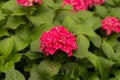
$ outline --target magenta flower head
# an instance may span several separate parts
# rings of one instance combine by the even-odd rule
[[[67,53],[69,57],[72,56],[72,51],[77,49],[76,40],[75,36],[69,32],[62,26],[56,26],[54,27],[47,32],[43,32],[42,36],[40,38],[40,49],[46,56],[56,54],[54,53],[58,50],[60,50]]]
[[[33,6],[33,3],[36,3],[41,4],[43,2],[40,0],[17,0],[17,4],[19,4],[26,7],[29,6]]]
[[[71,5],[73,8],[73,10],[78,11],[83,10],[87,10],[87,4],[85,0],[63,0],[63,5]]]
[[[106,18],[102,20],[102,29],[106,30],[106,34],[109,35],[113,32],[112,31],[117,33],[120,32],[120,22],[114,17],[106,17]]]
[[[104,2],[104,0],[93,0],[94,4],[99,5],[103,4]]]

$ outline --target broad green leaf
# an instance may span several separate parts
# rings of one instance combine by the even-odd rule
[[[43,2],[42,0],[43,4],[47,5],[48,7],[55,8],[55,5],[54,0],[43,0]]]
[[[117,80],[119,80],[120,78],[120,70],[114,70],[114,72],[113,72]]]
[[[67,16],[63,22],[63,26],[69,30],[70,31],[74,32],[76,28],[76,25],[74,21],[68,16],[68,18]]]
[[[38,14],[33,15],[29,17],[29,19],[32,23],[34,26],[39,26],[44,23],[46,23],[51,24],[53,21],[55,14],[54,10],[49,8],[41,7],[41,8],[38,13]]]
[[[35,64],[34,64],[31,69],[30,72],[30,76],[28,80],[44,80],[46,79],[42,79],[40,76],[38,69],[39,69],[37,65]]]
[[[40,53],[41,55],[41,53],[34,52],[30,51],[28,51],[28,52],[24,54],[30,59],[36,59],[41,57]]]
[[[75,15],[79,18],[86,19],[90,17],[93,17],[93,13],[89,11],[78,11],[78,13],[77,11]]]
[[[114,1],[115,0],[105,0],[105,3],[111,6],[115,6],[116,5]]]
[[[24,25],[25,26],[20,26],[16,31],[16,35],[14,37],[15,45],[16,43],[15,49],[18,51],[22,50],[28,46],[31,40],[30,37],[30,33],[31,35],[30,31],[29,27],[28,27]]]
[[[23,74],[21,74],[18,70],[10,69],[9,69],[6,74],[5,79],[6,80],[25,80],[25,76],[24,78]]]
[[[77,35],[77,42],[79,42],[80,47],[84,47],[87,51],[90,45],[89,40],[83,35]]]
[[[2,8],[7,9],[13,11],[20,6],[17,4],[16,5],[16,0],[10,0],[6,2],[5,2],[2,7]]]
[[[27,12],[23,9],[25,8],[17,8],[19,9],[15,9],[11,15],[12,16],[21,16],[27,14]]]
[[[10,33],[9,35],[8,30],[4,29],[0,29],[0,37],[6,36],[10,36]]]
[[[22,56],[23,55],[15,52],[11,53],[6,59],[6,63],[7,62],[13,61],[15,63],[21,60]]]
[[[4,27],[6,28],[15,29],[21,25],[21,24],[25,24],[25,20],[24,22],[23,18],[14,16],[10,17],[9,17],[7,21],[7,23]]]
[[[31,36],[32,40],[38,39],[42,34],[43,32],[47,32],[49,29],[53,27],[51,24],[42,24],[39,26],[37,26],[32,29]]]
[[[15,68],[14,63],[13,61],[10,62],[3,65],[0,65],[0,71],[6,73],[8,71],[6,70],[13,69]]]
[[[110,70],[110,68],[116,63],[112,61],[102,57],[99,57],[99,59],[101,63],[105,69]]]
[[[108,11],[106,7],[102,6],[95,6],[95,13],[99,15],[100,17],[104,18],[108,15]]]
[[[38,39],[34,40],[32,43],[31,41],[30,49],[31,51],[40,52],[40,41],[41,40]]]
[[[110,11],[110,15],[115,17],[119,19],[120,19],[120,14],[119,16],[120,12],[120,8],[118,7],[116,8],[111,8]]]
[[[95,46],[99,48],[101,47],[102,43],[101,37],[100,36],[96,34],[97,35],[93,37],[89,36],[90,41],[95,45],[93,46]]]
[[[115,54],[113,48],[105,41],[103,41],[102,46],[102,48],[106,56],[110,59],[114,59]]]
[[[54,76],[54,75],[58,74],[58,70],[59,71],[61,67],[61,63],[59,62],[57,62],[49,60],[43,60],[39,65],[38,69],[39,67],[39,72],[42,77],[44,78],[48,78],[49,80],[49,78]]]
[[[89,17],[91,18],[87,18],[84,23],[87,27],[91,27],[94,31],[95,30],[101,27],[101,19],[98,17]]]
[[[0,20],[5,19],[5,17],[3,13],[2,14],[2,10],[0,10]]]
[[[14,45],[13,37],[8,37],[10,38],[6,38],[0,41],[0,53],[5,56],[7,57],[10,53],[11,55],[12,50],[13,52],[14,47],[15,43]]]

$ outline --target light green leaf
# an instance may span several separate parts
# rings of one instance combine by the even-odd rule
[[[40,75],[44,78],[48,78],[49,80],[49,78],[54,76],[54,75],[58,74],[58,70],[59,71],[61,67],[61,63],[59,62],[57,62],[49,60],[44,60],[39,64],[38,68],[39,68]]]
[[[106,7],[102,6],[98,5],[100,6],[95,6],[95,13],[99,15],[100,17],[104,18],[108,15],[108,11]]]
[[[102,46],[102,48],[106,56],[110,59],[114,59],[114,55],[115,55],[113,48],[105,41],[103,41]]]
[[[25,80],[24,75],[23,77],[23,73],[22,75],[19,71],[13,69],[9,69],[6,74],[5,79],[6,80]]]
[[[0,29],[0,37],[6,36],[10,36],[10,33],[9,35],[8,30],[4,29]]]
[[[69,30],[69,31],[74,32],[76,29],[76,25],[74,21],[69,17],[69,16],[65,18],[63,22],[63,26]]]
[[[19,9],[15,9],[11,15],[12,16],[21,16],[27,14],[27,12],[25,12],[24,8],[17,8]]]
[[[40,41],[41,40],[37,39],[35,40],[31,43],[30,48],[31,51],[40,52]]]
[[[14,48],[14,44],[13,37],[8,37],[10,38],[6,38],[0,41],[0,53],[5,56],[7,57],[10,53],[11,55],[11,51],[12,52]]]
[[[111,8],[110,11],[111,16],[113,16],[119,19],[120,19],[120,14],[119,16],[120,12],[120,8],[118,7],[116,8]]]
[[[5,17],[2,12],[2,10],[0,10],[0,20],[5,19]]]
[[[0,65],[0,71],[6,73],[8,71],[6,70],[13,69],[14,69],[15,65],[14,67],[14,62],[12,61],[3,65]]]
[[[77,35],[77,43],[79,43],[80,47],[84,47],[87,51],[90,45],[89,40],[83,35]]]
[[[42,0],[43,4],[47,5],[48,7],[55,8],[55,5],[54,0],[43,0],[43,2]]]
[[[7,9],[13,11],[20,6],[17,4],[16,5],[16,0],[10,0],[6,2],[5,2],[2,7],[2,8]]]
[[[41,77],[43,76],[40,76],[39,69],[37,65],[35,64],[34,64],[31,69],[30,72],[30,76],[28,80],[49,80]]]
[[[15,49],[18,51],[22,50],[28,46],[31,40],[30,37],[31,32],[30,34],[30,29],[26,26],[21,26],[17,29],[16,34],[14,37],[15,45],[16,43]]]
[[[43,32],[47,32],[49,29],[53,27],[51,24],[45,24],[47,23],[43,24],[39,25],[41,26],[37,26],[32,29],[31,36],[32,40],[38,39],[42,34]]]
[[[21,24],[25,24],[24,20],[20,17],[12,16],[13,17],[9,17],[7,21],[7,23],[4,27],[6,28],[15,29],[21,25]]]
[[[33,51],[29,51],[26,53],[25,54],[29,59],[33,59],[40,58],[42,56],[40,54],[42,53],[31,52]]]
[[[13,61],[15,63],[21,60],[22,56],[23,55],[15,52],[11,53],[6,59],[6,63],[7,62]]]

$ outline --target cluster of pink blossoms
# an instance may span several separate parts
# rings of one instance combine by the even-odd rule
[[[53,27],[50,31],[46,32],[44,32],[40,38],[40,49],[46,56],[56,54],[54,53],[58,50],[60,50],[67,53],[69,57],[72,56],[72,51],[77,49],[76,40],[75,36],[69,32],[62,26],[57,26]]]
[[[87,10],[89,6],[90,7],[91,7],[96,4],[97,5],[103,4],[104,2],[104,0],[63,0],[63,5],[70,4],[68,5],[72,5],[74,10],[76,11],[83,10]]]
[[[106,17],[106,18],[102,20],[102,29],[105,30],[106,30],[106,34],[109,35],[113,32],[112,31],[117,33],[120,32],[120,24],[119,20],[118,20],[114,17]]]
[[[33,3],[36,3],[41,4],[43,2],[40,0],[17,0],[17,3],[23,6],[27,6],[25,7],[29,6],[33,6]]]

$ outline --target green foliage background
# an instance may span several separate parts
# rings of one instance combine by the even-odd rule
[[[16,0],[0,0],[0,80],[120,80],[120,33],[116,34],[117,33],[113,33],[109,36],[106,35],[105,31],[104,31],[100,29],[101,25],[101,20],[105,18],[107,16],[113,16],[120,20],[120,0],[105,0],[104,4],[98,6],[96,5],[92,8],[86,11],[79,11],[75,13],[71,12],[71,6],[67,5],[65,7],[61,8],[62,0],[42,0],[42,4],[41,5],[35,4],[35,6],[31,7],[23,7],[17,4],[16,5]],[[49,57],[44,56],[42,52],[40,52],[39,47],[40,42],[39,41],[39,37],[41,36],[42,32],[47,31],[54,26],[58,26],[56,25],[62,25],[72,33],[76,36],[78,48],[77,50],[73,52],[73,56],[71,57],[67,57],[66,53],[60,52],[56,52],[56,54],[52,56],[47,56]]]

